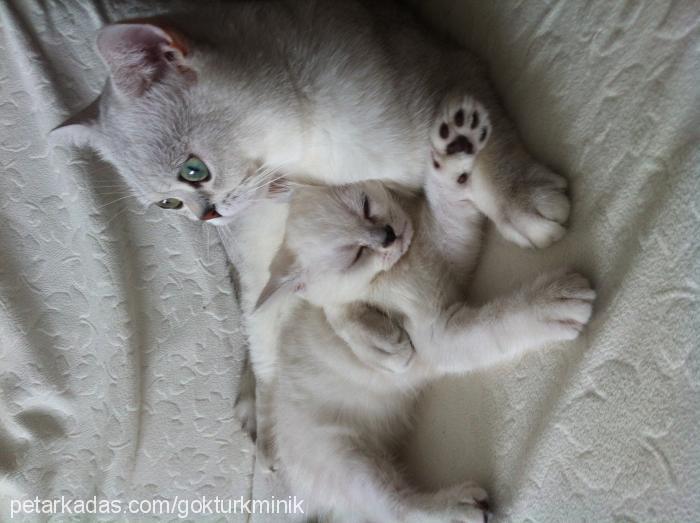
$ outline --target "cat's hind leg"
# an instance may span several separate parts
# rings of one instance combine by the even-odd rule
[[[256,406],[256,396],[255,377],[253,372],[249,354],[246,354],[246,356],[241,373],[239,389],[234,405],[234,416],[239,422],[243,431],[248,434],[252,441],[255,442],[257,437]]]
[[[283,473],[314,512],[338,514],[342,521],[379,521],[389,523],[484,523],[488,512],[487,497],[484,490],[471,483],[465,484],[431,493],[418,492],[407,485],[390,459],[382,454],[369,451],[362,446],[362,442],[349,435],[348,427],[338,426],[323,426],[307,424],[293,428],[301,419],[297,416],[280,424],[276,435],[279,443],[279,454]]]
[[[476,160],[471,178],[474,194],[474,202],[494,223],[501,234],[507,239],[521,246],[543,248],[560,239],[565,233],[565,224],[569,216],[570,202],[566,194],[567,180],[533,158],[522,142],[514,125],[506,115],[483,71],[475,65],[473,58],[462,49],[444,54],[445,69],[449,71],[450,82],[455,92],[472,94],[489,112],[492,129],[488,143]]]

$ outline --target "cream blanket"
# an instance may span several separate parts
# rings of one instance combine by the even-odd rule
[[[590,276],[599,290],[594,319],[581,341],[544,350],[505,367],[436,385],[422,403],[419,427],[409,451],[411,470],[420,482],[432,486],[472,477],[492,492],[498,518],[507,521],[697,521],[700,516],[700,281],[699,258],[700,5],[697,1],[485,1],[425,0],[419,3],[430,19],[485,57],[507,108],[536,156],[570,178],[574,205],[569,236],[544,252],[523,251],[491,233],[474,292],[482,300],[506,290],[546,268],[570,263]],[[111,168],[87,153],[47,147],[46,132],[99,94],[106,73],[93,49],[94,31],[105,22],[149,13],[116,1],[56,2],[5,0],[0,3],[0,478],[0,490],[8,497],[138,500],[155,498],[246,497],[271,493],[254,468],[253,450],[231,415],[243,353],[235,295],[215,231],[151,210],[144,212],[132,205]],[[102,516],[107,520],[180,520],[175,512],[158,516]],[[209,520],[246,521],[246,516],[209,516]],[[27,514],[15,518],[32,521],[47,519]]]

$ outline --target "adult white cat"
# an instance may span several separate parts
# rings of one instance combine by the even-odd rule
[[[268,267],[280,244],[287,210],[285,205],[259,201],[269,191],[267,186],[280,172],[291,180],[305,178],[333,184],[372,179],[392,181],[414,189],[422,186],[425,174],[424,152],[438,104],[451,92],[470,92],[486,106],[494,129],[471,174],[474,202],[505,237],[521,245],[543,247],[561,237],[569,211],[565,180],[533,160],[498,105],[477,63],[464,50],[430,36],[404,7],[390,1],[274,0],[229,3],[213,9],[193,8],[192,12],[175,13],[158,20],[145,20],[109,25],[101,30],[96,43],[110,73],[100,98],[54,131],[56,138],[92,147],[115,166],[142,201],[218,225],[231,224],[222,233],[227,249],[241,276],[243,308],[252,349],[251,356],[258,378],[266,382],[274,375],[274,347],[277,336],[274,307],[253,315],[254,305],[268,279]],[[452,149],[469,153],[471,143],[456,140]]]

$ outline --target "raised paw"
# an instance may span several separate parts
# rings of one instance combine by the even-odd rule
[[[593,304],[596,294],[589,282],[585,277],[578,273],[566,270],[562,270],[557,272],[539,277],[534,283],[530,300],[536,320],[544,327],[544,341],[552,341],[569,340],[577,338],[591,317]]]
[[[567,183],[564,178],[554,173],[542,165],[531,161],[528,166],[519,185],[520,189],[511,195],[510,199],[504,202],[501,216],[495,220],[500,231],[505,238],[523,247],[534,248],[544,248],[562,238],[566,231],[564,225],[568,218],[570,210],[570,202],[566,192]]]
[[[439,176],[447,177],[457,185],[463,185],[467,183],[477,156],[487,143],[491,132],[491,126],[488,114],[484,107],[472,97],[467,95],[453,95],[445,100],[439,110],[431,134],[432,153],[431,158],[431,165],[434,173]]]
[[[397,329],[393,336],[387,337],[373,336],[370,341],[375,354],[374,361],[378,366],[387,371],[394,373],[402,373],[407,370],[413,358],[415,351],[413,346],[409,337],[403,329]]]

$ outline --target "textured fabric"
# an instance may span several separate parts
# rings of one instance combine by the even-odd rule
[[[422,406],[420,428],[411,448],[413,468],[426,484],[446,483],[474,475],[492,494],[500,516],[507,521],[697,521],[700,516],[700,71],[700,3],[691,0],[669,2],[605,1],[537,1],[503,2],[427,0],[422,3],[430,19],[486,58],[498,91],[532,151],[543,161],[570,178],[573,203],[570,231],[562,242],[542,252],[527,252],[505,243],[493,231],[476,279],[475,294],[483,299],[507,290],[547,267],[569,264],[589,275],[599,293],[592,321],[581,340],[534,354],[498,370],[437,385]]]
[[[250,495],[252,447],[231,415],[243,354],[238,311],[225,259],[215,231],[154,208],[146,212],[128,198],[114,170],[90,153],[47,147],[47,131],[99,95],[107,72],[94,50],[95,31],[107,21],[140,15],[123,2],[48,2],[19,0],[0,3],[0,370],[0,475],[8,478],[0,488],[33,497],[89,499],[93,496],[118,500],[210,496],[233,497]]]
[[[421,405],[418,428],[408,451],[411,471],[418,481],[433,486],[472,477],[491,491],[499,519],[511,521],[695,521],[700,515],[700,397],[699,299],[699,59],[700,5],[693,0],[669,2],[548,1],[501,2],[428,0],[421,2],[431,20],[487,58],[498,90],[532,151],[571,180],[574,205],[570,233],[561,243],[543,252],[524,252],[491,233],[473,293],[481,300],[505,291],[545,268],[569,263],[589,274],[599,291],[594,318],[582,340],[540,352],[496,370],[435,385]],[[230,415],[243,353],[237,310],[223,255],[213,232],[155,209],[143,212],[125,200],[113,170],[89,153],[47,147],[46,132],[99,94],[106,72],[93,50],[94,31],[107,21],[148,13],[129,8],[129,2],[43,2],[39,0],[0,1],[0,476],[1,490],[29,496],[127,499],[250,495],[254,478],[256,498],[273,492],[253,470],[252,448]]]

